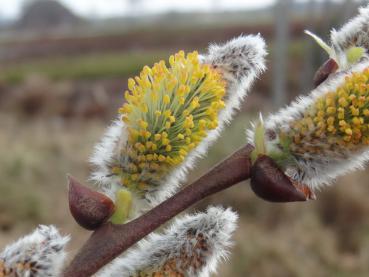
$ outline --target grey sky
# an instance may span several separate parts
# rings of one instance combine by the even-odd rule
[[[189,11],[193,10],[200,11],[207,11],[215,7],[220,10],[232,10],[262,7],[274,3],[275,0],[145,0],[147,1],[139,0],[59,0],[80,15],[89,16],[93,15],[100,17],[105,17],[125,14],[140,13],[153,13],[171,11]],[[0,16],[8,18],[15,18],[19,13],[23,3],[30,0],[0,0]],[[128,3],[137,3],[133,10]]]
[[[134,12],[150,13],[155,12],[162,12],[170,10],[182,11],[191,10],[209,10],[216,2],[219,9],[234,9],[265,6],[273,2],[275,0],[192,0],[150,0],[145,2],[137,0],[130,1],[120,0],[59,0],[79,14],[87,16],[94,15],[102,17],[109,16],[119,15],[132,12],[129,3],[138,2]],[[14,17],[18,15],[22,5],[26,0],[0,0],[0,11],[3,16],[10,17]]]

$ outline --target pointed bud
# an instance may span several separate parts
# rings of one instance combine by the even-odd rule
[[[314,87],[317,87],[326,80],[329,76],[331,74],[337,71],[339,67],[337,63],[334,59],[330,58],[319,68],[315,74],[313,81],[314,85]]]
[[[74,218],[79,225],[88,230],[94,230],[108,220],[114,212],[115,208],[114,204],[110,198],[101,193],[94,191],[87,187],[79,183],[74,177],[68,176],[69,186],[69,205],[71,213]]]
[[[264,155],[262,155],[257,158],[251,169],[251,187],[255,194],[261,198],[268,201],[273,202],[289,202],[306,201],[307,199],[303,192],[297,189],[293,184],[289,178],[279,169],[277,165],[272,159]]]

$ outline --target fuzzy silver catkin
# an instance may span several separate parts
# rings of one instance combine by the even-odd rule
[[[317,130],[315,125],[304,137],[309,139],[304,145],[294,146],[296,148],[282,149],[280,137],[280,133],[289,134],[294,128],[293,123],[299,121],[306,115],[312,114],[312,119],[315,115],[315,111],[311,107],[320,99],[331,93],[337,93],[347,81],[347,77],[364,72],[368,72],[369,65],[369,61],[363,61],[349,69],[332,75],[327,80],[314,90],[307,96],[300,97],[294,102],[287,107],[270,116],[264,121],[265,135],[265,145],[267,154],[284,153],[288,155],[289,159],[282,160],[279,164],[292,179],[306,185],[312,189],[319,189],[324,185],[329,184],[337,177],[358,169],[362,169],[365,164],[369,159],[369,149],[368,145],[360,142],[349,146],[335,144],[344,141],[344,134],[338,134],[334,137],[335,145],[327,139],[328,133],[322,133],[321,137],[314,137],[314,139],[310,139]],[[253,144],[255,135],[255,126],[254,129],[248,130],[247,134],[249,142]],[[349,127],[353,126],[357,123],[353,124],[355,116],[351,116],[349,120],[345,119]],[[359,122],[358,128],[365,125],[367,121],[367,116],[364,116],[363,124]],[[310,152],[309,147],[314,148],[319,151]],[[338,112],[331,116],[336,120]],[[367,96],[364,101],[368,101]],[[366,133],[361,136],[367,136]],[[301,150],[299,147],[305,147]],[[358,114],[358,118],[362,116]]]
[[[100,190],[108,196],[113,199],[115,198],[115,190],[120,186],[119,182],[121,181],[116,176],[112,175],[111,170],[112,164],[118,159],[120,154],[118,150],[119,146],[123,143],[127,141],[128,134],[124,123],[119,116],[108,128],[101,140],[94,148],[94,152],[90,159],[91,164],[95,167],[91,174],[90,178],[97,186]]]
[[[139,243],[137,247],[129,252],[123,257],[118,258],[109,265],[96,276],[101,277],[140,277],[167,276],[190,277],[207,277],[216,272],[219,262],[227,258],[231,244],[231,237],[236,227],[238,215],[229,209],[225,209],[218,207],[210,207],[205,213],[201,213],[185,216],[177,220],[161,234],[152,234],[145,240]]]
[[[66,256],[64,248],[70,238],[61,236],[56,228],[52,226],[48,226],[40,225],[33,233],[22,238],[5,248],[0,254],[0,276],[13,276],[26,277],[30,276],[37,277],[44,277],[48,276],[53,277],[59,276]]]
[[[225,102],[225,108],[218,114],[218,127],[208,132],[207,136],[193,149],[189,152],[185,160],[173,170],[162,180],[161,185],[157,186],[154,190],[149,190],[144,197],[133,195],[133,206],[130,215],[130,219],[133,219],[149,208],[156,205],[169,197],[176,192],[185,179],[188,170],[192,168],[195,164],[196,159],[206,154],[208,148],[218,137],[225,124],[230,121],[234,113],[240,106],[241,100],[246,96],[254,81],[265,68],[265,60],[266,53],[264,40],[259,35],[255,36],[241,36],[230,41],[222,45],[211,45],[207,54],[201,57],[201,61],[205,64],[209,64],[219,69],[222,75],[227,82]],[[119,117],[107,131],[101,141],[95,148],[95,150],[90,160],[95,169],[91,175],[91,179],[103,193],[114,199],[116,190],[121,187],[120,178],[111,174],[112,165],[117,158],[119,159],[119,153],[120,146],[125,144],[127,140],[127,132],[125,124]]]
[[[352,19],[341,28],[338,30],[333,29],[331,32],[331,41],[332,45],[336,52],[341,52],[353,46],[357,47],[361,47],[365,48],[368,53],[369,50],[369,5],[364,8],[360,8],[358,15]]]

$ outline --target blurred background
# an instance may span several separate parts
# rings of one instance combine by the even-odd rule
[[[327,40],[330,29],[340,26],[357,11],[357,7],[368,1],[360,1],[236,0],[59,0],[0,0],[0,247],[31,230],[38,224],[56,224],[65,233],[72,233],[73,240],[68,249],[73,254],[89,235],[75,224],[69,214],[67,202],[66,172],[87,181],[89,169],[88,158],[94,146],[122,103],[128,77],[133,76],[146,64],[150,65],[180,49],[204,51],[210,42],[223,42],[241,34],[258,33],[265,37],[269,46],[268,70],[256,84],[241,111],[217,144],[212,147],[207,158],[201,161],[190,178],[196,178],[211,166],[245,143],[244,130],[260,111],[267,114],[286,104],[298,95],[308,93],[311,88],[314,72],[328,56],[302,32],[307,28]],[[300,204],[269,204],[255,197],[247,184],[241,184],[206,200],[196,208],[201,209],[210,204],[221,204],[232,207],[240,213],[239,227],[235,237],[236,242],[229,262],[222,265],[220,276],[369,276],[369,191],[367,170],[340,178],[336,185],[318,194],[317,201]]]

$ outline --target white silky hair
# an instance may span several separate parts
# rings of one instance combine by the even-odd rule
[[[323,155],[309,153],[305,153],[304,156],[294,156],[294,163],[286,165],[286,174],[298,181],[308,186],[312,189],[319,189],[323,186],[331,183],[338,177],[359,169],[363,169],[364,165],[369,159],[369,147],[365,147],[361,152],[354,152],[347,150],[343,153],[337,151],[327,152]],[[290,129],[289,123],[299,119],[307,108],[313,104],[317,99],[330,92],[335,91],[344,84],[346,76],[356,72],[360,72],[369,67],[369,60],[366,58],[348,70],[337,73],[332,75],[324,82],[307,96],[302,96],[289,105],[278,112],[267,117],[264,124],[267,133],[269,129],[277,134],[279,129],[285,131]],[[274,150],[279,142],[278,135],[274,138],[265,138],[267,150]],[[248,142],[254,144],[254,127],[247,131]]]
[[[196,160],[206,154],[209,147],[219,136],[225,125],[230,122],[236,110],[240,108],[240,104],[249,91],[253,83],[256,79],[265,69],[266,44],[260,35],[242,35],[220,45],[214,44],[210,46],[207,54],[200,56],[200,61],[205,64],[209,64],[220,71],[227,83],[225,104],[225,108],[218,114],[218,127],[208,132],[207,136],[189,153],[184,161],[163,178],[162,183],[145,194],[144,198],[133,195],[133,205],[130,215],[130,219],[133,219],[141,214],[146,210],[160,203],[174,194],[185,181],[188,170],[192,169],[195,165]],[[120,184],[120,178],[111,174],[111,167],[114,162],[119,161],[120,147],[125,145],[128,136],[125,123],[122,122],[121,118],[117,118],[106,132],[100,143],[96,145],[95,150],[90,160],[94,168],[91,179],[103,193],[114,199],[116,190],[123,187]]]
[[[365,48],[368,53],[369,50],[369,5],[359,9],[359,14],[344,25],[338,30],[333,29],[331,32],[331,41],[332,45],[336,52],[340,52],[346,50],[352,46],[361,47]]]
[[[34,232],[26,236],[7,246],[0,254],[0,261],[2,261],[5,269],[12,272],[13,276],[26,277],[30,276],[37,277],[55,277],[60,276],[61,271],[66,255],[65,250],[64,249],[69,240],[69,236],[61,236],[58,231],[54,226],[48,226],[40,225]],[[22,266],[28,264],[28,267]]]
[[[169,261],[175,261],[176,268],[186,277],[207,277],[216,272],[218,264],[223,260],[227,259],[229,252],[229,248],[232,246],[231,237],[236,227],[238,215],[230,209],[226,209],[219,207],[209,207],[205,213],[199,213],[191,215],[187,215],[177,219],[172,225],[164,230],[162,234],[152,234],[146,239],[142,241],[133,249],[123,256],[116,259],[97,274],[98,277],[133,277],[140,276],[138,272],[154,272],[161,269],[164,264]],[[198,268],[194,263],[200,259],[200,265]],[[203,243],[205,248],[198,247],[198,243]]]
[[[100,191],[109,197],[114,200],[116,191],[122,187],[119,176],[113,175],[111,171],[111,168],[113,164],[120,160],[120,149],[127,143],[128,135],[125,122],[124,124],[120,117],[109,126],[100,143],[97,144],[94,149],[94,153],[90,159],[90,162],[95,166],[95,170],[92,173],[90,178],[98,187]],[[149,204],[147,200],[132,193],[132,205],[131,212],[129,216],[132,219],[140,215],[143,210],[149,209]]]
[[[89,161],[95,166],[90,178],[95,182],[102,191],[110,197],[114,199],[114,187],[118,185],[120,180],[115,176],[111,174],[111,168],[114,162],[118,161],[120,155],[119,150],[119,146],[127,141],[128,133],[125,124],[120,117],[118,119],[114,120],[110,127],[109,126],[101,140],[94,148],[94,152]]]

